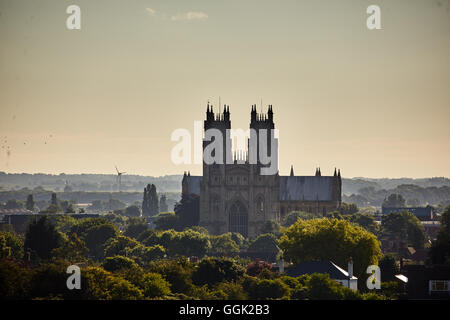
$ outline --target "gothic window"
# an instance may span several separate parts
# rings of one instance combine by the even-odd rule
[[[264,200],[262,196],[258,196],[256,200],[255,206],[256,210],[256,213],[260,214],[264,213]]]
[[[229,231],[232,232],[237,232],[241,234],[245,237],[247,237],[248,231],[248,216],[246,208],[243,206],[241,202],[237,201],[230,207],[229,220]]]

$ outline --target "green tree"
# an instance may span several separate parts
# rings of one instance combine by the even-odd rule
[[[350,203],[342,202],[340,208],[339,207],[339,212],[344,215],[357,213],[359,209],[358,208],[356,204],[352,203]]]
[[[113,272],[123,269],[136,268],[137,266],[135,262],[131,259],[123,256],[118,255],[116,256],[110,257],[106,257],[102,265],[104,269],[108,271]]]
[[[126,227],[124,234],[126,236],[137,239],[139,235],[148,229],[148,226],[145,220],[145,218],[131,217],[130,217],[127,222]]]
[[[76,233],[72,233],[67,240],[64,241],[63,245],[53,250],[52,255],[61,259],[64,259],[73,263],[85,261],[85,256],[89,250],[87,248],[84,241],[79,238]]]
[[[247,300],[248,296],[243,287],[241,283],[237,282],[231,282],[225,281],[218,284],[217,289],[225,293],[227,297],[228,300]]]
[[[192,278],[193,268],[192,264],[188,262],[184,257],[179,259],[175,259],[160,261],[157,263],[151,263],[149,267],[151,272],[155,272],[161,274],[170,284],[172,293],[180,293],[190,295],[193,289]]]
[[[318,217],[313,213],[311,213],[299,211],[293,211],[291,212],[285,216],[282,223],[284,227],[288,227],[295,223],[298,219],[307,220],[313,219]]]
[[[11,260],[7,259],[0,259],[0,296],[2,300],[21,300],[29,298],[31,282],[31,272],[24,267],[21,266],[18,261]]]
[[[171,212],[164,212],[166,213],[161,213],[159,214],[154,222],[157,230],[167,230],[174,229],[174,230],[178,229],[179,223],[179,218],[175,213]]]
[[[112,238],[105,244],[104,255],[106,257],[110,257],[119,255],[123,256],[127,256],[129,251],[140,244],[139,242],[132,238],[121,235],[120,234],[119,236]]]
[[[49,204],[57,206],[58,205],[58,201],[56,193],[52,193],[51,196],[51,203]]]
[[[376,235],[379,231],[379,226],[378,224],[372,215],[368,214],[356,213],[357,214],[353,214],[345,216],[350,222],[355,223]]]
[[[118,233],[117,229],[110,223],[105,223],[98,225],[94,225],[87,229],[85,235],[82,239],[85,241],[86,245],[89,250],[89,255],[91,255],[94,259],[101,260],[104,258],[104,249],[107,244],[108,240],[116,237]]]
[[[68,276],[66,272],[69,263],[65,261],[57,261],[55,262],[42,264],[32,272],[30,293],[31,297],[49,299],[54,298],[67,299],[76,293],[67,289],[66,282]]]
[[[257,254],[261,257],[263,257],[267,260],[274,260],[279,251],[277,247],[278,241],[275,235],[271,233],[263,234],[258,236],[252,241],[250,243],[248,247],[247,252]]]
[[[285,259],[291,260],[295,263],[300,263],[306,261],[332,261],[338,265],[347,265],[349,257],[352,257],[354,262],[354,272],[357,277],[363,275],[368,265],[376,264],[378,259],[381,255],[380,245],[375,235],[358,226],[353,225],[346,220],[342,220],[322,218],[304,221],[300,219],[286,231],[280,240],[279,245],[284,252]]]
[[[138,206],[133,205],[128,207],[125,210],[125,215],[129,217],[139,217],[141,216],[141,212]]]
[[[430,249],[429,256],[431,259],[432,263],[437,264],[450,264],[450,206],[448,206],[442,214],[440,218],[441,225],[440,230],[435,241],[433,241]]]
[[[399,268],[397,265],[395,258],[392,254],[385,254],[380,260],[378,265],[379,265],[381,272],[381,281],[386,282],[392,281],[396,280],[395,275],[399,274],[400,272]]]
[[[23,258],[24,252],[24,245],[22,239],[18,237],[15,233],[3,231],[0,231],[0,258],[13,257],[18,260]]]
[[[142,205],[142,214],[146,217],[151,217],[156,215],[160,212],[159,209],[159,199],[157,194],[156,187],[154,184],[148,184],[144,189],[144,193]]]
[[[345,300],[349,299],[354,300],[361,300],[362,296],[356,292],[351,289],[347,288],[343,286],[339,283],[331,279],[328,274],[320,274],[316,273],[312,274],[307,282],[307,295],[309,299],[316,300]]]
[[[249,277],[245,279],[243,287],[248,294],[250,299],[258,300],[275,299],[289,299],[290,294],[290,290],[289,286],[284,283],[281,279],[263,279],[259,280],[253,277]]]
[[[175,213],[179,220],[180,229],[184,229],[186,227],[195,226],[199,224],[199,220],[200,218],[199,214],[200,210],[200,200],[199,196],[192,194],[182,194],[181,200],[176,204],[174,209]]]
[[[269,220],[265,221],[261,229],[261,233],[263,234],[270,233],[276,235],[274,236],[278,236],[281,235],[280,230],[280,224],[277,222],[273,220]]]
[[[188,257],[193,256],[199,257],[203,257],[206,253],[211,247],[209,236],[201,233],[190,230],[174,233],[174,237],[172,239],[167,245],[166,247],[168,250],[169,255],[183,255]]]
[[[404,207],[406,206],[406,202],[404,198],[399,194],[390,194],[387,199],[384,200],[382,206],[383,207],[391,208]]]
[[[424,228],[418,218],[414,216],[414,215],[407,211],[403,211],[400,213],[396,212],[392,212],[387,215],[383,216],[381,228],[383,236],[394,239],[407,240],[406,246],[409,244],[416,248],[423,248],[425,241],[425,233]]]
[[[231,233],[226,233],[228,234],[224,234],[216,236],[211,236],[210,238],[211,246],[209,252],[211,255],[218,256],[229,256],[229,257],[237,255],[239,252],[239,248],[235,241],[234,242],[231,236]]]
[[[25,241],[24,246],[25,250],[31,249],[39,258],[46,260],[50,259],[52,250],[59,247],[62,243],[62,238],[61,234],[57,231],[54,225],[49,222],[47,216],[44,216],[29,225],[25,237]]]
[[[144,275],[142,284],[143,288],[143,292],[145,296],[150,298],[163,297],[168,295],[171,293],[170,289],[170,285],[160,274],[156,273],[148,273]]]
[[[163,246],[157,245],[151,246],[149,247],[141,245],[137,245],[129,251],[129,256],[136,260],[137,261],[142,265],[144,264],[148,264],[149,262],[154,260],[161,259],[166,255],[166,251]]]
[[[235,263],[234,261],[228,258],[216,258],[208,258],[202,259],[197,268],[194,272],[192,276],[193,283],[200,286],[207,285],[211,287],[223,281],[237,281],[244,273],[244,268]]]
[[[26,209],[32,211],[35,209],[35,203],[33,197],[32,193],[31,195],[30,193],[27,197],[26,204]]]

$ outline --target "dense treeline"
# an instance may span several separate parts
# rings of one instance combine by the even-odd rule
[[[345,204],[340,212],[331,213],[329,217],[319,218],[305,212],[293,212],[284,219],[281,225],[274,221],[268,221],[263,228],[264,233],[253,239],[246,239],[236,233],[210,235],[203,227],[193,226],[177,231],[168,226],[151,229],[144,218],[111,213],[99,218],[75,219],[68,215],[53,215],[45,216],[31,223],[25,234],[16,234],[11,229],[0,231],[0,297],[8,299],[356,299],[396,299],[401,297],[397,291],[395,282],[383,282],[381,290],[374,293],[365,289],[365,268],[370,264],[379,264],[383,270],[383,279],[390,281],[398,271],[395,259],[392,255],[382,255],[376,235],[395,234],[410,240],[424,242],[424,238],[416,237],[422,231],[415,217],[407,213],[395,213],[374,231],[373,217],[360,213],[355,205]],[[316,274],[294,278],[278,272],[276,265],[254,258],[254,254],[270,253],[269,261],[284,259],[287,264],[313,260],[331,260],[344,267],[349,257],[353,257],[355,267],[354,271],[360,280],[359,291],[350,290],[330,279],[328,275]],[[431,258],[440,263],[448,263],[449,251],[448,245],[450,206],[442,216],[442,229],[437,240],[433,242]],[[81,290],[69,290],[66,285],[68,265],[81,265]]]
[[[46,216],[32,223],[24,235],[17,235],[10,231],[1,231],[0,236],[0,292],[2,297],[17,299],[43,298],[48,299],[148,299],[160,298],[171,299],[296,299],[350,299],[385,298],[381,295],[362,294],[345,288],[323,275],[317,275],[294,278],[279,274],[271,264],[242,258],[244,252],[277,251],[278,238],[283,234],[283,228],[269,222],[266,227],[269,232],[254,239],[244,239],[240,234],[232,233],[214,236],[201,227],[195,226],[182,231],[149,229],[143,218],[109,214],[101,218],[88,218],[76,220],[66,215],[56,215]],[[67,267],[75,263],[82,266],[82,289],[69,291],[66,286]],[[344,228],[365,234],[348,223]],[[319,219],[311,219],[309,223],[318,223]],[[287,233],[286,239],[294,241]],[[375,250],[374,254],[375,260],[379,252]]]
[[[448,186],[434,187],[436,186],[428,187],[421,187],[417,185],[409,184],[403,184],[405,185],[400,185],[392,189],[376,189],[374,186],[361,188],[356,193],[349,195],[343,195],[343,201],[354,203],[361,207],[373,206],[377,207],[381,207],[385,199],[392,194],[398,194],[406,199],[406,205],[413,206],[419,206],[432,205],[436,206],[441,205],[446,206],[450,204],[450,187]]]

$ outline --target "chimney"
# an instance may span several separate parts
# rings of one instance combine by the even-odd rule
[[[351,256],[348,263],[348,276],[350,280],[353,276],[353,261]]]
[[[284,273],[284,261],[285,260],[281,259],[279,261],[279,273],[282,274]]]

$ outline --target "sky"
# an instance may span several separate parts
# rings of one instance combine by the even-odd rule
[[[323,175],[331,175],[336,167],[341,169],[343,177],[450,177],[450,8],[449,0],[281,0],[159,0],[78,0],[0,0],[0,171],[11,173],[115,173],[115,165],[127,173],[158,176],[184,173],[201,174],[202,168],[199,164],[177,165],[171,161],[171,151],[177,143],[170,140],[173,130],[185,128],[193,132],[195,121],[204,121],[208,99],[218,110],[218,100],[230,106],[232,127],[248,129],[252,104],[273,106],[275,126],[279,131],[279,174],[287,175],[292,164],[296,175],[313,175],[319,165]],[[81,30],[68,30],[66,8],[73,3],[81,8]],[[366,8],[374,3],[381,8],[381,30],[368,30]]]

